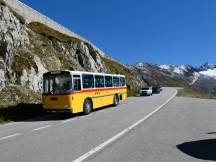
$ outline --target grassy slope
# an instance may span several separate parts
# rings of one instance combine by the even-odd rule
[[[177,96],[188,97],[200,98],[207,99],[216,99],[216,96],[213,96],[207,93],[194,89],[190,87],[185,87],[181,89],[178,89],[178,93]]]
[[[28,24],[28,27],[37,33],[42,34],[48,37],[54,37],[58,39],[58,40],[64,42],[73,41],[82,42],[79,39],[71,37],[67,35],[53,29],[41,23],[37,22],[30,22],[32,23]]]

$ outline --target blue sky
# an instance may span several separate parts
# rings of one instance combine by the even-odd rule
[[[124,63],[134,63],[142,61],[159,64],[188,64],[196,66],[200,66],[207,61],[216,64],[216,0],[84,0],[36,0],[21,0],[21,1],[44,14],[54,20],[63,25],[92,42],[110,56]]]

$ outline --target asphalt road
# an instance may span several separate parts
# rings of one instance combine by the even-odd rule
[[[172,88],[164,88],[163,93],[147,97],[134,97],[128,98],[126,102],[121,104],[117,107],[111,107],[93,112],[92,114],[87,116],[53,115],[34,119],[24,122],[2,125],[0,127],[0,162],[46,162],[101,161],[113,162],[118,161],[136,161],[140,162],[144,161],[151,162],[164,161],[162,162],[185,161],[189,161],[216,160],[216,154],[214,155],[216,148],[216,140],[214,140],[216,136],[216,120],[215,116],[216,110],[216,101],[212,100],[205,100],[177,97],[171,100],[177,91]]]

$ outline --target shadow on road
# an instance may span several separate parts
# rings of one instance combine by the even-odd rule
[[[23,104],[19,104],[16,106],[8,107],[0,109],[0,119],[3,121],[23,121],[33,117],[40,116],[44,115],[44,112],[42,110],[42,105],[38,104],[25,104],[21,103]]]
[[[12,121],[16,122],[23,121],[29,122],[30,121],[39,121],[58,120],[62,120],[67,119],[78,115],[74,115],[67,113],[50,113],[44,112],[41,104],[23,104],[24,103],[20,104],[16,105],[18,106],[8,107],[0,109],[0,120],[3,121],[7,122],[8,121]]]
[[[9,107],[0,109],[0,121],[11,121],[18,122],[20,121],[29,122],[46,121],[63,120],[79,116],[83,116],[83,114],[81,113],[73,114],[67,113],[49,112],[51,113],[45,112],[44,113],[43,108],[41,104],[25,104],[21,103],[23,104],[18,104],[17,106]],[[93,111],[93,113],[99,111],[103,109],[111,108],[111,106],[107,106],[100,108]]]
[[[177,145],[177,148],[184,153],[195,158],[203,160],[207,160],[216,161],[216,152],[215,154],[216,146],[216,139],[207,139],[205,140],[193,141],[180,144],[181,145]]]

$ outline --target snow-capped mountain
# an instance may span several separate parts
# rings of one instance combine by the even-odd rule
[[[200,67],[201,71],[202,70],[215,69],[216,67],[216,65],[206,62],[203,66]]]
[[[216,65],[208,63],[206,63],[203,65],[199,67],[195,67],[188,65],[178,65],[180,66],[169,64],[165,64],[159,65],[155,64],[151,64],[143,62],[139,62],[139,63],[132,65],[130,65],[130,67],[136,70],[142,77],[144,81],[150,84],[158,84],[166,86],[192,86],[197,88],[200,89],[209,90],[207,91],[213,94],[216,93]]]
[[[187,75],[188,77],[188,74],[195,77],[195,79],[201,76],[204,77],[208,77],[216,79],[216,65],[208,63],[206,63],[202,66],[201,66],[198,68],[193,67],[189,65],[179,65],[181,66],[172,65],[168,64],[170,65],[162,64],[164,65],[159,65],[157,66],[161,68],[161,69],[169,71],[169,72],[178,74],[183,75]]]
[[[204,76],[209,77],[216,79],[216,65],[208,63],[205,63],[204,65],[200,67],[200,69],[199,73]]]
[[[184,74],[185,69],[186,70],[184,66],[184,68],[178,67],[174,65],[170,65],[162,64],[164,65],[159,65],[160,68],[166,70],[170,72],[174,72],[180,74]]]
[[[164,70],[168,70],[167,71],[175,73],[184,75],[184,74],[189,72],[192,73],[190,72],[194,72],[197,70],[191,66],[187,65],[182,65],[178,66],[176,65],[172,65],[168,64],[170,65],[162,64],[164,65],[159,65],[157,66]]]

